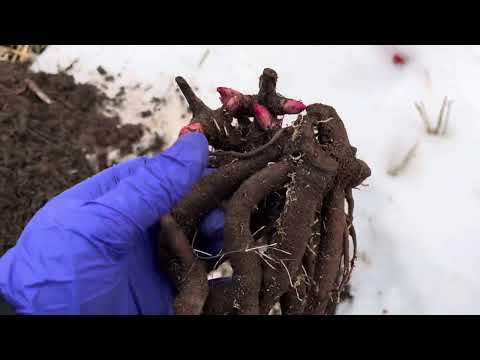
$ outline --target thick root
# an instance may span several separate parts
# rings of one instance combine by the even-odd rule
[[[277,231],[272,241],[278,244],[279,248],[289,254],[286,258],[279,260],[281,266],[279,270],[264,267],[264,282],[262,292],[262,313],[268,313],[271,308],[290,287],[294,288],[298,287],[296,278],[292,279],[292,274],[297,274],[305,253],[306,248],[312,237],[312,228],[317,217],[317,207],[332,185],[338,166],[337,162],[326,153],[315,140],[313,125],[319,120],[317,115],[308,113],[305,117],[300,116],[294,125],[295,129],[288,151],[290,155],[297,163],[296,171],[288,188],[286,204],[278,222]]]
[[[176,305],[177,313],[197,313],[203,309],[205,314],[267,314],[279,300],[284,314],[333,314],[342,289],[347,286],[357,253],[356,235],[353,225],[353,201],[352,190],[372,174],[370,169],[363,161],[356,159],[357,149],[350,144],[344,124],[333,107],[321,103],[308,106],[306,116],[299,116],[293,126],[283,129],[281,115],[302,112],[306,107],[299,101],[285,98],[276,92],[277,74],[273,69],[265,69],[260,77],[259,92],[255,95],[245,95],[233,89],[224,87],[218,88],[223,106],[216,110],[209,109],[194,93],[183,78],[176,79],[193,112],[192,122],[200,123],[214,151],[210,154],[209,165],[218,169],[215,173],[201,180],[185,198],[179,202],[172,213],[183,232],[176,230],[163,235],[169,239],[168,246],[160,249],[167,257],[166,264],[180,293]],[[192,237],[199,220],[213,210],[220,207],[226,208],[224,233],[225,245],[221,258],[229,257],[234,273],[230,283],[211,288],[207,300],[205,290],[206,277],[202,262],[196,261],[186,239]],[[353,242],[353,258],[350,259],[350,236]],[[348,215],[344,209],[345,198],[348,204]],[[192,278],[191,282],[184,277],[188,272]],[[191,272],[201,273],[201,280]]]
[[[167,267],[166,269],[178,292],[174,305],[176,315],[200,315],[208,295],[208,286],[206,265],[195,257],[188,243],[188,240],[171,215],[165,215],[160,220],[161,230],[159,240],[159,248],[161,256],[160,261],[164,263]],[[165,259],[165,253],[168,253],[168,259]]]
[[[234,312],[234,294],[233,287],[231,282],[227,282],[224,284],[219,285],[210,288],[209,294],[205,305],[203,315],[232,315]]]
[[[255,245],[250,229],[250,221],[252,209],[269,193],[280,187],[289,180],[288,175],[293,169],[293,165],[287,161],[281,161],[265,168],[244,182],[231,199],[227,208],[225,216],[225,253],[231,253],[230,260],[233,270],[234,304],[239,314],[259,314],[259,293],[262,280],[261,254],[262,249],[250,251]]]
[[[282,252],[277,259],[279,266],[277,270],[264,265],[264,282],[262,290],[262,313],[268,313],[271,308],[290,287],[295,287],[297,279],[291,277],[298,273],[306,248],[312,233],[312,227],[315,223],[317,205],[328,187],[330,182],[327,175],[321,175],[313,171],[302,168],[297,168],[291,183],[288,187],[286,204],[283,212],[278,221],[277,231],[272,240]]]
[[[280,298],[280,302],[282,311],[282,315],[299,315],[303,314],[305,308],[307,303],[307,297],[309,282],[308,276],[307,275],[302,268],[295,276],[294,287],[292,287]]]
[[[327,306],[331,298],[336,295],[337,283],[336,279],[342,258],[343,248],[343,241],[344,231],[346,227],[346,218],[344,210],[344,204],[345,194],[343,189],[339,188],[334,188],[328,195],[325,202],[326,212],[326,232],[320,243],[314,279],[315,283],[309,296],[309,302],[306,311],[311,314],[325,314]]]
[[[192,235],[199,219],[221,205],[221,202],[235,192],[243,181],[265,167],[269,162],[273,162],[279,159],[283,152],[283,144],[291,134],[291,130],[286,130],[282,136],[283,140],[281,139],[267,149],[261,154],[253,158],[238,161],[228,164],[214,173],[200,180],[193,188],[191,192],[178,203],[173,211],[173,215],[176,220],[188,237]]]

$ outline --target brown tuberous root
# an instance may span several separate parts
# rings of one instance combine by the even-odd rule
[[[189,194],[177,204],[170,215],[161,218],[158,252],[162,269],[167,272],[178,291],[175,308],[177,314],[268,314],[276,304],[281,303],[282,314],[327,314],[333,312],[342,291],[348,285],[355,263],[357,251],[357,240],[353,222],[353,197],[352,190],[372,174],[366,163],[356,158],[356,148],[350,145],[345,125],[333,107],[319,103],[306,106],[300,101],[286,98],[277,93],[278,74],[272,69],[265,69],[260,77],[258,94],[247,95],[231,88],[218,87],[222,107],[215,110],[208,108],[195,94],[184,78],[177,77],[176,81],[187,101],[193,114],[192,123],[199,123],[214,150],[210,154],[210,166],[218,169],[197,183]],[[224,249],[218,254],[205,258],[199,256],[192,243],[202,218],[217,207],[225,208]],[[217,265],[229,259],[233,271],[231,281],[215,288],[209,288],[207,280],[207,259],[216,259]],[[299,116],[292,126],[284,127],[280,116],[287,114],[301,114],[305,109],[307,114]],[[349,209],[345,213],[345,200]]]

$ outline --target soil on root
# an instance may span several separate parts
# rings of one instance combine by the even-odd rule
[[[97,87],[87,84],[76,84],[72,77],[64,73],[57,74],[33,73],[24,65],[0,63],[0,214],[0,256],[15,244],[23,229],[32,216],[48,201],[61,192],[107,167],[107,157],[110,150],[119,150],[122,157],[133,152],[132,146],[138,142],[144,133],[143,125],[121,124],[119,117],[104,116],[103,109],[107,102],[112,103]],[[157,145],[161,147],[161,141],[157,140]]]
[[[181,299],[182,313],[198,314],[198,304],[203,304],[203,314],[267,314],[280,302],[282,314],[332,314],[345,292],[354,266],[357,252],[357,241],[353,223],[354,204],[352,190],[372,174],[368,165],[356,157],[357,149],[350,144],[345,125],[333,107],[318,103],[306,106],[302,102],[284,97],[276,92],[278,76],[273,69],[265,69],[260,77],[258,95],[245,95],[231,88],[221,87],[217,89],[223,106],[215,110],[208,108],[196,95],[184,78],[176,77],[177,83],[192,111],[193,117],[191,122],[201,126],[213,149],[210,155],[210,166],[217,168],[216,172],[202,179],[173,210],[172,216],[190,243],[190,252],[180,256],[182,262],[191,263],[192,252],[198,260],[230,261],[233,272],[230,280],[197,296],[194,308]],[[216,207],[222,207],[225,211],[224,248],[218,255],[203,257],[193,247],[193,240],[203,216]],[[299,115],[293,125],[283,128],[283,114],[298,114],[305,110],[307,115]],[[199,276],[178,267],[178,272],[171,275],[172,279]],[[162,240],[175,245],[175,235]],[[186,284],[182,291],[194,293]]]

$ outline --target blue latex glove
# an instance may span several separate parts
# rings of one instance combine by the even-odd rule
[[[202,133],[190,133],[180,137],[174,145],[163,153],[153,158],[141,157],[110,168],[64,192],[49,202],[34,217],[26,227],[15,247],[0,258],[0,292],[19,314],[173,314],[174,289],[165,274],[159,272],[156,262],[155,246],[156,224],[160,216],[168,212],[192,187],[207,170],[208,156],[208,142]],[[220,210],[214,210],[199,227],[204,251],[217,253],[222,247],[223,214]]]

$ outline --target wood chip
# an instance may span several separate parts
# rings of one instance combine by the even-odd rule
[[[39,87],[33,80],[29,79],[25,79],[25,81],[29,89],[37,95],[39,99],[48,104],[52,104],[53,102]]]

